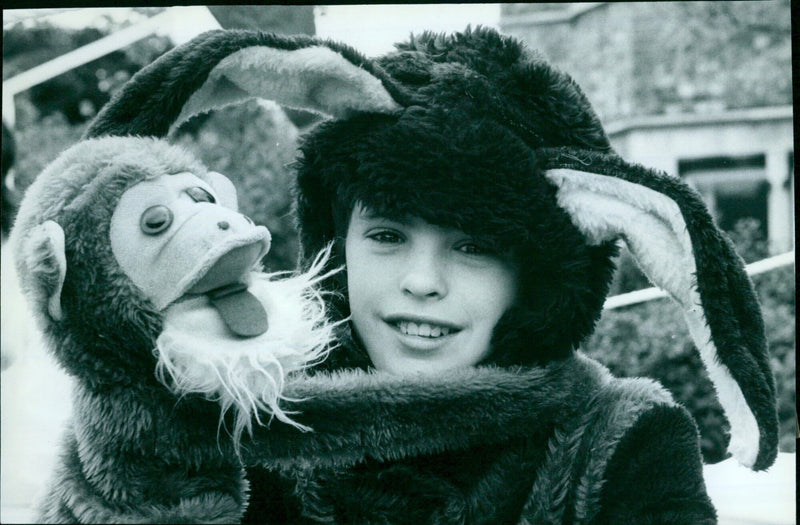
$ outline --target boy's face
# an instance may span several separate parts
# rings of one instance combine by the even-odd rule
[[[422,372],[427,373],[475,365],[489,354],[493,329],[514,300],[516,289],[515,269],[495,255],[481,249],[470,236],[458,230],[433,225],[415,217],[400,222],[373,215],[357,205],[350,220],[346,238],[346,260],[349,300],[353,325],[376,368],[399,374]]]

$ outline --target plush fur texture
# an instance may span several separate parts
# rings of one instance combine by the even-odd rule
[[[343,234],[337,231],[331,208],[349,211],[357,201],[391,217],[411,213],[433,223],[456,227],[482,239],[502,253],[506,253],[520,271],[520,300],[498,325],[491,361],[500,364],[532,364],[566,356],[591,332],[602,308],[613,269],[609,257],[617,251],[612,242],[590,247],[555,199],[555,187],[542,177],[522,177],[518,174],[539,172],[537,159],[526,145],[505,127],[488,119],[469,119],[462,114],[442,108],[410,108],[399,118],[371,114],[323,124],[302,146],[303,156],[298,167],[298,209],[304,249],[309,253]],[[341,291],[346,290],[345,276],[340,274],[329,286]],[[331,264],[343,263],[343,247],[336,247]],[[343,316],[349,315],[345,300],[331,307]],[[528,344],[532,339],[539,342],[534,353]]]
[[[697,523],[714,523],[714,513],[703,488],[696,428],[685,410],[675,405],[668,393],[651,381],[640,379],[616,380],[599,364],[580,355],[537,368],[484,367],[454,371],[438,377],[403,378],[355,370],[320,374],[288,384],[286,391],[305,399],[299,406],[298,419],[316,429],[313,433],[299,434],[288,427],[256,432],[253,449],[248,449],[245,461],[266,467],[253,481],[263,492],[255,493],[244,521],[256,523],[313,522],[356,523],[517,523],[524,519],[531,523],[606,523],[597,514],[626,518],[622,522],[646,522],[660,519],[659,508],[667,497],[677,518],[666,523],[685,523],[680,509],[690,506]],[[674,459],[660,469],[679,477],[651,478],[645,470],[631,471],[628,453]],[[642,494],[635,484],[646,483],[659,490]],[[627,437],[632,428],[640,428],[633,443]],[[621,471],[622,478],[609,477],[608,470]],[[267,487],[281,487],[279,494],[267,492]]]
[[[567,355],[591,332],[602,308],[613,270],[609,259],[617,251],[613,243],[591,248],[555,200],[555,187],[542,177],[521,175],[542,173],[533,148],[571,144],[606,152],[611,149],[599,122],[580,89],[569,77],[540,60],[529,60],[520,42],[482,29],[448,36],[424,34],[377,61],[410,98],[402,115],[365,115],[323,124],[301,147],[303,155],[298,167],[298,213],[304,248],[311,254],[319,244],[336,237],[329,207],[350,209],[357,200],[388,215],[414,214],[434,223],[456,227],[483,238],[510,257],[521,271],[521,299],[500,323],[492,361],[501,364],[542,362]],[[527,347],[530,339],[541,342],[534,355]],[[345,304],[333,306],[346,315]]]
[[[731,423],[730,451],[745,464],[751,466],[755,463],[759,449],[759,426],[738,384],[731,376],[726,366],[717,360],[718,350],[708,329],[704,307],[695,281],[696,267],[690,236],[685,233],[689,229],[677,204],[661,193],[619,178],[591,172],[566,169],[551,169],[545,175],[559,186],[557,198],[560,206],[569,211],[574,222],[586,236],[590,244],[598,244],[615,238],[621,234],[640,266],[653,283],[667,291],[683,310],[689,330],[718,393],[719,398]]]
[[[494,247],[518,267],[520,287],[516,302],[495,328],[490,357],[477,369],[429,379],[402,379],[371,372],[366,353],[346,322],[337,327],[338,348],[308,376],[286,388],[298,397],[298,421],[315,429],[305,435],[290,427],[255,428],[244,455],[254,493],[245,519],[252,522],[429,523],[713,523],[716,517],[703,488],[697,433],[689,415],[648,380],[615,380],[575,352],[593,329],[609,289],[617,240],[627,238],[625,227],[582,206],[565,206],[559,199],[570,183],[548,172],[566,170],[617,179],[640,189],[613,195],[635,207],[647,191],[661,195],[639,210],[658,222],[664,200],[683,217],[683,231],[668,220],[649,249],[637,250],[657,278],[667,276],[677,300],[700,296],[702,314],[688,316],[690,323],[707,324],[713,345],[697,340],[717,380],[726,409],[738,404],[757,422],[758,434],[735,452],[756,470],[768,467],[775,458],[778,435],[774,391],[758,303],[740,260],[711,219],[697,194],[677,179],[626,163],[613,152],[598,118],[575,82],[513,39],[481,27],[450,35],[423,34],[372,60],[343,45],[312,38],[290,38],[240,31],[209,32],[169,53],[136,75],[91,125],[87,135],[134,134],[164,136],[186,117],[251,97],[263,97],[333,116],[306,135],[297,164],[296,199],[305,267],[319,249],[333,242],[329,270],[345,263],[342,238],[352,206],[359,202],[389,216],[415,215],[433,223],[462,229]],[[328,308],[335,321],[348,319],[345,272],[326,278]],[[683,276],[659,270],[657,254],[680,245]],[[323,85],[332,68],[338,70],[321,103],[305,87]],[[300,79],[300,101],[279,77]],[[319,67],[322,46],[341,55]]]
[[[326,319],[323,301],[315,286],[327,254],[323,251],[312,271],[290,277],[253,273],[249,289],[271,315],[272,329],[250,340],[229,334],[205,296],[196,296],[166,308],[160,307],[121,270],[110,247],[109,224],[120,197],[127,189],[148,178],[189,172],[212,186],[221,182],[184,151],[153,138],[111,138],[85,141],[66,151],[38,177],[24,198],[12,236],[21,284],[57,361],[75,378],[72,422],[65,435],[61,459],[43,503],[39,520],[43,522],[235,522],[242,518],[247,500],[247,485],[238,450],[242,434],[257,425],[288,424],[302,428],[280,404],[285,377],[323,358],[329,348],[332,327]],[[192,218],[222,205],[203,203]],[[235,210],[225,210],[226,218],[237,215]],[[173,230],[194,231],[182,224]]]
[[[201,90],[193,94],[175,121],[180,122],[197,112],[194,107],[221,106],[252,93],[268,93],[280,100],[285,106],[308,109],[317,109],[321,112],[339,117],[345,117],[356,112],[370,111],[379,108],[390,111],[401,108],[385,91],[376,88],[381,82],[370,74],[360,69],[348,67],[349,63],[338,53],[325,46],[313,46],[292,50],[284,50],[263,46],[246,48],[223,59],[213,70]],[[273,68],[271,74],[255,77],[246,73],[249,68],[262,67],[266,64]],[[342,84],[354,86],[365,96],[356,98],[338,88]],[[220,86],[228,87],[224,93]],[[301,69],[296,64],[303,64]]]
[[[586,242],[587,233],[576,226],[575,210],[566,211],[556,199],[556,184],[545,177],[545,171],[566,167],[616,177],[656,191],[674,201],[688,224],[688,236],[680,229],[692,260],[678,268],[688,280],[696,271],[720,287],[722,294],[697,282],[704,313],[696,323],[719,327],[711,336],[721,335],[719,348],[705,350],[707,338],[698,330],[696,339],[734,427],[731,449],[740,461],[756,470],[768,467],[778,451],[774,383],[769,367],[760,307],[739,258],[713,223],[697,194],[680,181],[624,162],[613,154],[596,117],[578,87],[566,76],[535,57],[525,57],[518,42],[481,30],[445,37],[428,34],[399,47],[398,52],[377,60],[397,82],[414,94],[414,102],[401,115],[369,114],[322,124],[304,143],[298,169],[298,210],[304,248],[313,253],[321,244],[341,237],[343,214],[359,202],[388,215],[414,214],[434,223],[455,227],[484,238],[510,257],[522,271],[519,299],[497,326],[490,362],[501,364],[533,364],[565,356],[592,331],[608,291],[615,238],[626,237],[624,230],[613,231],[600,242]],[[349,357],[338,355],[332,366],[365,366],[363,351]],[[337,290],[346,290],[345,275],[339,275],[330,285]],[[346,317],[346,299],[331,308]],[[641,265],[658,268],[658,256],[654,261],[640,260]],[[335,251],[332,265],[343,261],[341,249]],[[727,342],[747,340],[744,348]],[[715,367],[718,354],[726,370]],[[535,352],[527,342],[537,341]]]

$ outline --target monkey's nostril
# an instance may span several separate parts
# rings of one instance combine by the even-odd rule
[[[226,221],[221,221],[217,223],[218,227],[222,230],[227,230],[230,226],[228,222]]]

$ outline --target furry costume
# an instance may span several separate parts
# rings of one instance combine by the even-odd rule
[[[244,459],[248,468],[254,492],[246,519],[255,522],[428,523],[713,523],[716,515],[705,493],[696,427],[687,412],[651,381],[616,379],[575,350],[593,329],[609,289],[617,240],[624,240],[648,277],[678,303],[731,424],[731,451],[741,463],[759,471],[773,463],[777,449],[775,394],[759,306],[741,260],[713,222],[698,195],[679,180],[624,161],[614,153],[596,116],[576,84],[516,41],[481,28],[449,36],[426,34],[398,46],[397,51],[371,61],[347,46],[306,37],[290,38],[244,31],[210,32],[168,53],[133,78],[98,116],[86,135],[133,134],[163,136],[190,115],[256,96],[333,117],[308,133],[298,165],[297,206],[304,257],[335,240],[330,268],[344,263],[342,236],[351,207],[358,201],[385,216],[413,215],[435,224],[458,228],[509,254],[520,273],[519,298],[495,329],[490,357],[478,368],[426,378],[397,378],[370,371],[365,351],[345,324],[339,332],[340,347],[309,377],[287,385],[291,396],[300,398],[298,420],[315,430],[302,436],[289,428],[256,429]],[[326,281],[334,293],[327,299],[336,320],[349,315],[343,272]]]
[[[38,518],[42,522],[86,523],[105,522],[233,522],[242,518],[247,500],[247,484],[237,450],[242,433],[273,417],[297,426],[278,405],[285,375],[323,357],[331,334],[322,303],[313,291],[314,272],[277,281],[252,269],[269,247],[269,231],[236,212],[236,196],[231,183],[220,174],[210,172],[185,152],[156,139],[115,137],[83,141],[65,152],[43,171],[26,193],[12,235],[22,287],[57,360],[75,379],[72,419],[65,435],[61,459]],[[270,325],[243,336],[242,313],[249,308],[266,315]],[[215,292],[232,281],[238,291],[219,298]],[[233,327],[227,322],[225,307],[238,313]]]

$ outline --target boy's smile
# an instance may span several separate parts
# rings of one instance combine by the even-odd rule
[[[394,221],[373,215],[358,206],[352,214],[346,240],[346,254],[350,308],[355,332],[363,343],[375,367],[397,373],[433,372],[477,364],[489,354],[491,337],[496,323],[512,303],[516,288],[515,272],[509,264],[477,244],[473,238],[461,231],[437,226],[416,218]]]
[[[385,318],[386,322],[393,325],[402,333],[406,335],[434,338],[444,336],[461,331],[460,327],[448,321],[430,317],[422,317],[415,315],[395,314]]]
[[[462,329],[453,324],[436,319],[409,315],[391,315],[383,320],[398,334],[402,345],[406,346],[411,351],[426,352],[433,351],[453,340]]]

